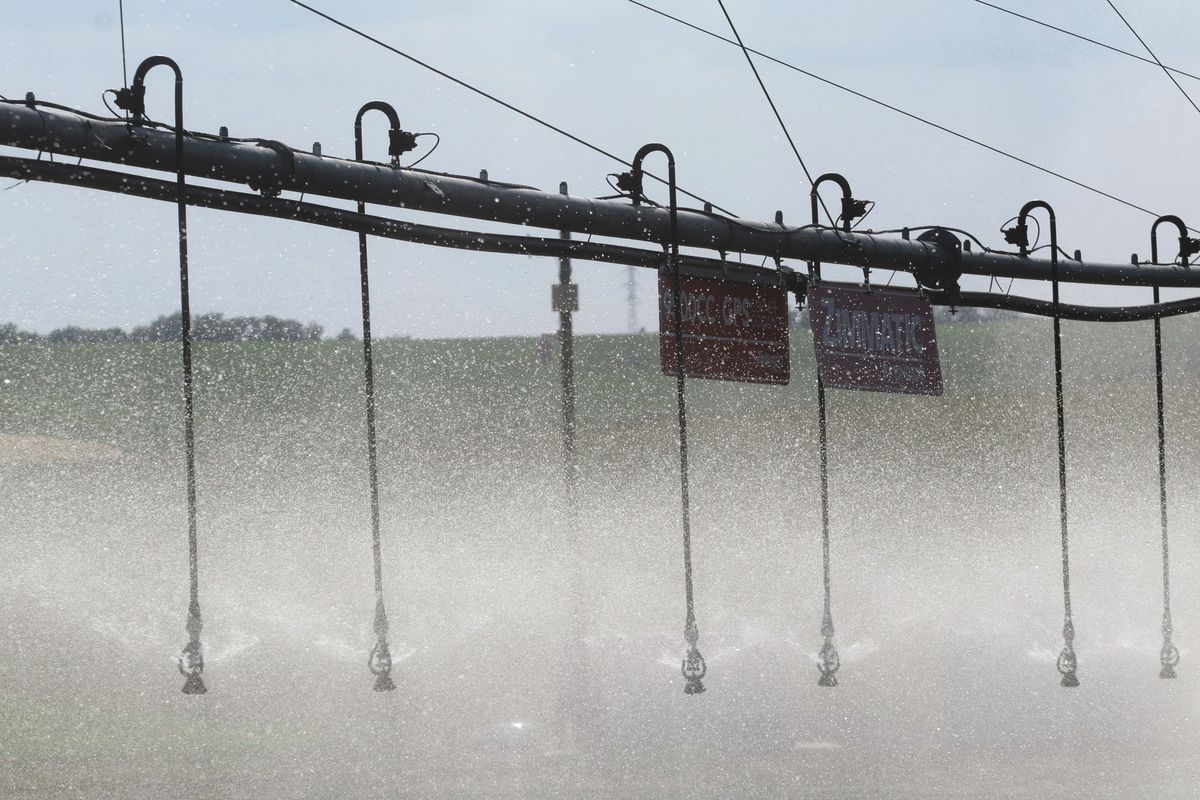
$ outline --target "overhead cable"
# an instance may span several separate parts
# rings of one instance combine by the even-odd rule
[[[1111,0],[1107,0],[1108,4],[1130,31],[1138,40],[1166,75],[1183,95],[1195,110],[1200,114],[1200,107],[1196,104],[1171,73],[1162,63],[1150,47]]]
[[[611,152],[600,147],[457,77],[450,74],[359,29],[299,0],[287,0],[293,4],[409,61],[518,114],[593,151],[628,167],[633,165]],[[737,214],[679,187],[679,192],[732,216]],[[646,171],[644,174],[664,184],[666,180]]]
[[[810,185],[814,186],[814,179],[796,145],[775,103],[760,74],[725,5],[723,0],[718,0],[719,5],[740,48],[773,113],[804,173]],[[823,207],[831,225],[836,224],[823,200],[818,194],[818,199]]]
[[[1077,33],[1045,22],[984,0],[973,0],[978,4],[988,7],[1026,21],[1100,47],[1152,65],[1157,65],[1171,72],[1196,80],[1200,80],[1200,76],[1174,67],[1164,66],[1159,62],[1144,57],[1137,54],[1099,41]]]
[[[871,96],[816,74],[754,48],[746,48],[749,52],[832,87],[860,98],[1002,156],[1138,211],[1158,218],[1159,214],[1145,207],[994,146]],[[734,46],[739,46],[737,42],[722,35],[637,0],[626,0],[634,5],[694,30]]]

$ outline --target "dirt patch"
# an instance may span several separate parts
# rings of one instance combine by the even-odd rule
[[[0,433],[0,463],[7,462],[29,463],[34,462],[59,462],[82,463],[111,460],[119,457],[121,453],[117,448],[98,442],[67,439],[45,436],[8,434]]]

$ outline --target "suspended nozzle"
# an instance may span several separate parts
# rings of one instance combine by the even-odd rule
[[[1160,659],[1162,666],[1159,675],[1160,679],[1174,679],[1178,676],[1175,671],[1175,666],[1179,663],[1180,657],[1178,650],[1172,643],[1166,641],[1160,654]]]
[[[1180,660],[1180,653],[1172,640],[1173,628],[1169,611],[1164,612],[1162,627],[1163,642],[1160,654],[1161,669],[1159,677],[1163,679],[1173,679],[1177,677],[1175,669]]]
[[[396,687],[391,677],[392,660],[389,647],[386,639],[388,624],[383,604],[382,598],[377,598],[374,623],[374,630],[378,639],[369,656],[368,663],[369,669],[377,678],[373,688],[376,692],[393,691]]]
[[[699,631],[694,619],[689,619],[685,628],[685,639],[688,645],[686,653],[681,665],[681,673],[686,681],[684,693],[688,695],[700,694],[704,692],[705,688],[702,681],[706,674],[706,664],[698,648]]]
[[[840,666],[840,659],[833,641],[834,635],[834,628],[831,613],[826,609],[821,628],[821,632],[824,640],[823,645],[819,653],[817,667],[820,674],[818,681],[818,686],[832,688],[838,685],[836,674]]]
[[[1064,646],[1057,660],[1057,668],[1062,676],[1060,685],[1064,687],[1073,688],[1080,685],[1076,672],[1077,668],[1077,660],[1073,645],[1075,634],[1072,620],[1068,617],[1064,622],[1063,631]]]
[[[199,638],[203,627],[198,601],[193,600],[189,606],[189,614],[186,626],[189,638],[178,659],[178,666],[180,673],[186,677],[182,692],[189,695],[205,694],[207,690],[201,676],[204,668],[201,643]]]

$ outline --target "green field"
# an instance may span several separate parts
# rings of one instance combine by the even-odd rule
[[[380,341],[376,347],[385,571],[399,692],[377,697],[365,668],[372,598],[359,343],[200,345],[195,352],[202,595],[210,695],[184,699],[170,658],[185,641],[186,567],[178,349],[175,345],[0,346],[0,797],[312,796],[661,797],[665,796],[994,797],[1191,797],[1200,779],[1200,631],[1194,623],[1200,602],[1200,375],[1199,320],[1165,321],[1175,627],[1184,659],[1177,682],[1156,679],[1161,583],[1150,324],[1064,325],[1074,601],[1083,688],[1065,693],[1053,668],[1062,617],[1049,321],[1021,319],[940,326],[945,397],[829,393],[834,609],[843,664],[838,690],[818,690],[810,655],[820,646],[821,582],[812,347],[806,330],[794,333],[792,384],[785,388],[689,381],[697,608],[710,692],[684,700],[678,670],[683,624],[674,381],[659,374],[655,335],[577,337],[582,529],[574,539],[564,529],[558,360],[540,363],[534,339]]]

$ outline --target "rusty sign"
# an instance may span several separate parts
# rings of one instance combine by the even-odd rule
[[[688,377],[784,385],[790,379],[790,356],[786,289],[782,286],[771,287],[718,278],[686,276],[680,278],[684,374]],[[660,367],[665,374],[676,375],[673,278],[668,270],[659,271]]]
[[[931,304],[927,298],[913,291],[822,284],[809,286],[808,299],[817,365],[820,377],[825,387],[913,394],[942,395],[943,383]]]

